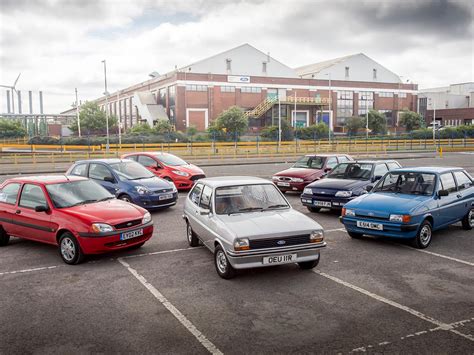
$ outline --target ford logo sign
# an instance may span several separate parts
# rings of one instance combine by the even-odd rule
[[[249,78],[247,77],[240,77],[240,81],[243,82],[249,82]]]
[[[286,243],[286,241],[284,240],[281,240],[277,241],[277,244],[280,245],[285,245]]]

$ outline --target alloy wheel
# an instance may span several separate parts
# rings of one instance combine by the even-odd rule
[[[65,260],[69,261],[73,260],[76,254],[76,250],[74,242],[69,238],[65,237],[61,242],[61,253]]]

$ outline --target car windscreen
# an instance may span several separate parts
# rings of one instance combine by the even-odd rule
[[[304,156],[295,162],[295,164],[291,167],[296,168],[304,168],[317,169],[321,169],[324,165],[325,158],[321,157],[312,157]]]
[[[334,168],[327,176],[328,178],[341,179],[362,180],[366,180],[370,179],[373,166],[373,163],[341,163]]]
[[[53,203],[56,208],[64,208],[111,199],[115,197],[107,191],[107,190],[97,183],[91,180],[83,180],[79,181],[73,181],[46,185],[46,188]]]
[[[241,213],[282,209],[286,209],[290,207],[287,202],[275,186],[271,184],[256,184],[254,185],[241,185],[217,188],[215,192],[215,206],[216,214],[220,215],[225,214]]]
[[[164,164],[170,166],[177,166],[188,165],[188,163],[182,159],[178,157],[171,154],[161,154],[157,155],[154,155]]]
[[[384,178],[380,180],[373,190],[375,192],[384,192],[417,195],[423,195],[428,196],[433,194],[435,186],[436,178],[435,174],[415,172],[391,172],[386,174]]]
[[[132,161],[121,161],[117,163],[111,163],[110,166],[120,177],[130,180],[136,180],[154,177],[154,174],[152,173],[140,164],[136,162]]]

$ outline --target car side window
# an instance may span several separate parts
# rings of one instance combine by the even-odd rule
[[[336,157],[332,157],[328,158],[326,165],[326,168],[331,169],[333,169],[338,163]]]
[[[19,206],[33,209],[38,206],[48,206],[46,200],[43,190],[37,185],[29,184],[25,184],[22,190],[20,199]]]
[[[101,164],[90,163],[89,173],[89,177],[93,179],[101,180],[103,181],[105,177],[113,177],[113,176],[109,169],[105,166]]]
[[[18,193],[20,188],[20,184],[18,183],[11,183],[7,185],[1,190],[0,191],[0,202],[6,203],[8,204],[15,205],[17,201],[18,197]]]
[[[453,176],[452,173],[445,173],[440,176],[441,185],[443,190],[447,190],[450,193],[457,191],[456,184]]]
[[[202,184],[196,184],[192,190],[189,196],[190,199],[194,204],[199,205],[199,203],[203,186]]]
[[[340,156],[338,157],[339,163],[341,163],[349,161],[349,159],[345,156]]]
[[[377,176],[381,176],[379,177],[386,175],[384,174],[388,172],[388,169],[386,165],[384,164],[378,164],[375,166],[374,173],[374,177]]]
[[[133,161],[137,161],[138,157],[137,155],[130,155],[132,156],[127,156],[126,159],[133,160]]]
[[[400,167],[397,163],[393,162],[389,162],[387,163],[388,167],[388,168],[390,171],[396,169],[400,168]]]
[[[70,175],[81,176],[86,177],[87,175],[87,164],[78,164],[72,169]]]
[[[462,171],[458,171],[454,172],[454,176],[455,176],[459,191],[460,190],[465,189],[470,187],[473,186],[473,183],[469,177]]]
[[[144,166],[147,167],[155,167],[157,166],[157,162],[153,159],[147,156],[141,155],[138,158],[138,162]]]
[[[206,186],[205,186],[202,193],[199,206],[204,209],[211,209],[211,202],[212,190],[210,187]]]

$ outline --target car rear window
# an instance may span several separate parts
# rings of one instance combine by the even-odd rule
[[[18,193],[20,188],[20,184],[18,183],[10,183],[3,187],[4,188],[0,190],[0,202],[15,205],[17,201],[18,197]]]

